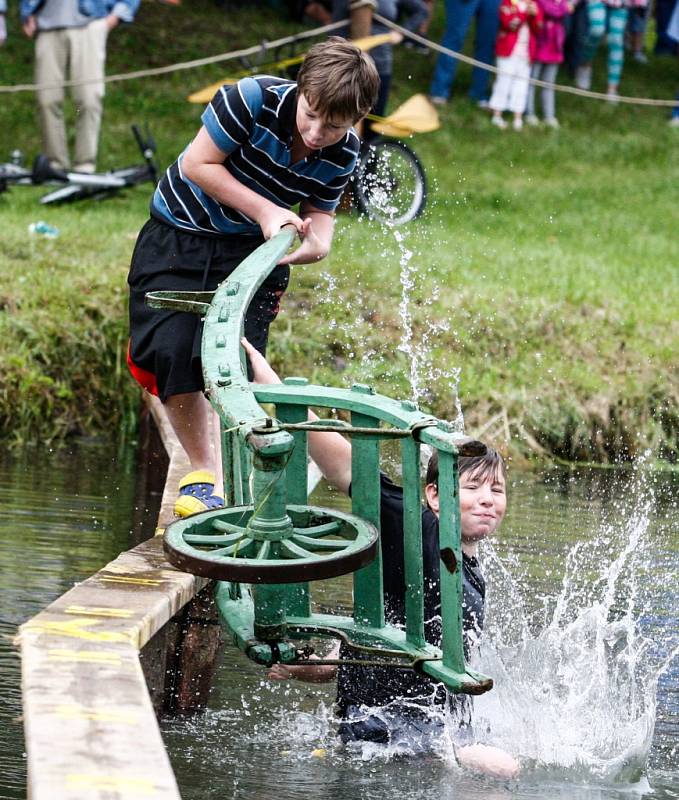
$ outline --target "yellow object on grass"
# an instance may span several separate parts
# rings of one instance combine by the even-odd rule
[[[424,94],[415,94],[396,109],[393,113],[386,117],[369,117],[373,121],[371,126],[373,131],[383,135],[398,137],[403,137],[418,133],[430,132],[436,130],[441,126],[437,110]]]
[[[218,90],[224,85],[232,85],[240,79],[249,75],[275,73],[293,65],[300,64],[304,58],[304,53],[300,55],[283,59],[278,61],[262,64],[252,69],[242,70],[234,76],[228,77],[207,86],[188,96],[187,100],[192,103],[208,104]],[[393,33],[387,33],[357,39],[352,42],[363,51],[368,51],[377,46],[390,42],[395,43]]]

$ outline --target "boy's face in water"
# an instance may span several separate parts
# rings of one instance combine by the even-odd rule
[[[462,544],[473,545],[495,532],[504,517],[507,502],[505,478],[500,470],[482,475],[479,471],[467,471],[459,477],[459,494]],[[427,484],[426,491],[428,505],[438,518],[440,509],[438,491],[434,484]]]
[[[500,472],[487,474],[482,477],[476,472],[467,471],[459,479],[462,542],[470,543],[477,542],[493,534],[503,519],[506,509],[506,488],[504,476]]]
[[[335,144],[345,137],[348,131],[354,123],[354,119],[327,119],[309,102],[305,95],[300,94],[297,101],[296,120],[296,126],[303,143],[308,149],[317,150]]]

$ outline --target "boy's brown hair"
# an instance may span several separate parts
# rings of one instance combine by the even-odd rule
[[[306,55],[297,77],[298,91],[304,95],[311,108],[328,120],[351,119],[356,122],[367,114],[376,102],[380,81],[375,65],[371,58],[352,43],[340,37],[334,36],[313,46]]]
[[[484,480],[488,477],[501,476],[506,479],[506,465],[501,455],[493,447],[488,447],[485,455],[475,456],[459,456],[458,461],[458,471],[459,477],[470,471],[474,477]],[[425,480],[425,485],[433,484],[438,489],[439,466],[438,449],[434,451],[428,463]]]

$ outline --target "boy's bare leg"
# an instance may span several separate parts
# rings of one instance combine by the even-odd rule
[[[209,403],[201,392],[193,392],[174,395],[167,398],[164,404],[167,415],[180,443],[187,454],[193,470],[207,470],[215,473],[215,461],[211,434],[212,410]]]

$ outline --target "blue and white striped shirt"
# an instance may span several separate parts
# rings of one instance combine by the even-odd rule
[[[338,204],[345,186],[354,168],[361,143],[353,128],[337,144],[315,151],[297,163],[290,163],[297,102],[297,85],[293,82],[269,76],[246,77],[233,86],[221,86],[203,113],[202,122],[216,146],[228,155],[223,164],[239,182],[282,208],[290,208],[303,201],[321,210],[332,211]],[[159,183],[151,203],[152,213],[177,228],[205,234],[237,233],[261,235],[261,229],[253,220],[235,209],[219,203],[182,174],[183,153],[168,169]]]

